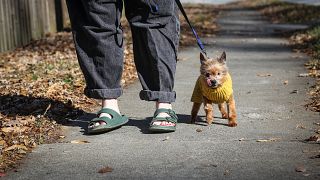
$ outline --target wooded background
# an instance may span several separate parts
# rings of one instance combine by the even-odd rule
[[[56,32],[65,28],[69,22],[65,0],[0,0],[0,52],[2,52],[14,49],[15,47],[19,47],[27,44],[31,41],[44,37],[48,33],[52,33]]]

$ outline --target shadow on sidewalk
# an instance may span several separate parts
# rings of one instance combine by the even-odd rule
[[[0,98],[0,113],[8,118],[8,120],[2,119],[0,123],[1,127],[6,126],[6,124],[12,124],[11,120],[15,122],[15,126],[20,126],[20,122],[15,119],[27,119],[31,116],[35,117],[35,123],[47,120],[51,120],[56,122],[64,126],[76,126],[80,127],[83,134],[86,134],[88,122],[89,121],[96,116],[92,113],[87,113],[81,109],[73,107],[72,102],[63,102],[47,98],[37,97],[18,95],[2,95]],[[33,124],[29,124],[29,126]]]
[[[146,134],[155,134],[154,132],[150,132],[149,130],[149,126],[152,120],[152,117],[148,117],[145,119],[138,119],[130,118],[129,122],[124,126],[133,126],[139,128],[141,133]],[[191,115],[179,114],[177,114],[179,120],[177,126],[179,126],[179,124],[187,124],[201,126],[207,126],[207,122],[202,120],[206,117],[204,116],[198,116],[201,118],[194,124],[190,124]],[[214,117],[215,120],[218,120],[212,123],[216,125],[228,126],[227,120],[219,117]],[[224,121],[226,122],[223,122]]]
[[[83,115],[85,112],[78,108],[74,108],[71,102],[63,102],[47,98],[37,97],[18,95],[0,95],[0,113],[4,115],[9,117],[22,116],[27,116],[44,117],[55,121],[60,124],[65,125],[70,125],[69,119],[73,119]]]
[[[152,120],[152,117],[148,117],[144,119],[138,119],[130,118],[129,122],[124,126],[134,126],[139,128],[141,133],[146,134],[154,134],[154,132],[150,132],[149,130],[149,126]],[[177,126],[182,123],[187,124],[188,124],[191,117],[190,115],[181,114],[177,114],[178,118],[178,122]]]

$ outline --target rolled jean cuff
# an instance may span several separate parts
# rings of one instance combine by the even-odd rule
[[[84,93],[87,97],[97,99],[116,99],[121,96],[123,92],[122,88],[110,89],[87,89],[87,87],[84,91]]]
[[[173,92],[157,91],[143,90],[139,93],[141,101],[142,100],[151,101],[156,101],[164,103],[168,103],[175,102],[176,97],[176,93],[174,90]]]

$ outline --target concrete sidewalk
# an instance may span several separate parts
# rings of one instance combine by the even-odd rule
[[[191,106],[190,99],[193,87],[199,73],[199,51],[196,47],[182,50],[180,56],[182,60],[178,63],[175,89],[177,93],[177,101],[173,104],[180,119],[176,132],[167,134],[148,134],[147,128],[152,114],[154,110],[154,104],[140,101],[137,97],[141,87],[138,82],[126,89],[120,100],[120,105],[122,112],[130,117],[129,123],[119,129],[102,135],[90,136],[84,135],[82,128],[93,115],[89,115],[74,122],[74,127],[67,127],[69,134],[66,141],[83,139],[91,142],[86,144],[77,144],[65,143],[41,145],[30,154],[25,162],[14,172],[9,173],[4,179],[153,179],[267,179],[319,179],[320,166],[318,160],[311,157],[319,154],[319,144],[305,143],[301,141],[311,136],[315,127],[314,122],[319,122],[319,114],[304,110],[306,91],[313,79],[297,76],[306,72],[304,67],[307,57],[300,54],[294,54],[286,45],[286,40],[275,37],[275,33],[284,28],[288,29],[296,27],[288,26],[273,26],[255,11],[235,8],[223,12],[218,20],[222,30],[215,39],[205,39],[207,50],[210,56],[217,55],[223,51],[227,51],[227,60],[234,82],[234,89],[239,119],[239,125],[235,128],[226,127],[227,121],[217,118],[212,126],[193,125],[189,124]],[[96,173],[99,169],[107,166],[113,168],[112,172],[104,174]],[[306,168],[306,172],[301,173],[295,172],[295,168],[300,166]],[[267,140],[273,138],[272,142],[257,142],[257,140]],[[215,108],[216,116],[220,116]],[[289,83],[284,86],[284,80]],[[203,109],[199,114],[204,115]]]

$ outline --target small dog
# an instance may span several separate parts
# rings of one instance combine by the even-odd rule
[[[197,116],[199,110],[202,103],[204,103],[204,108],[206,115],[206,120],[209,126],[213,121],[213,103],[218,104],[219,109],[224,119],[228,119],[228,124],[231,128],[237,126],[235,103],[234,96],[233,98],[232,80],[227,68],[226,63],[226,54],[224,51],[221,56],[216,59],[208,58],[205,54],[201,53],[200,54],[201,67],[200,70],[201,75],[199,76],[194,89],[191,100],[193,104],[191,115],[191,123],[195,123]],[[227,104],[227,112],[224,105],[225,101]]]

